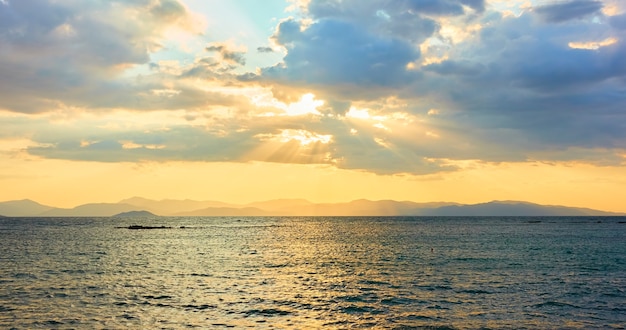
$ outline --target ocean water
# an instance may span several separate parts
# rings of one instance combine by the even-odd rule
[[[0,218],[0,329],[169,329],[206,328],[343,329],[357,328],[398,329],[470,329],[625,328],[626,319],[626,218],[558,217],[530,218],[325,217],[193,217],[189,218]],[[117,228],[131,225],[167,226],[171,229],[137,230]]]

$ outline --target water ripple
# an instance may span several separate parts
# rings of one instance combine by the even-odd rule
[[[152,328],[174,329],[189,328],[279,328],[283,329],[330,328],[440,329],[559,328],[619,328],[626,324],[626,230],[615,221],[589,222],[584,218],[568,221],[546,218],[537,219],[359,218],[322,218],[159,218],[158,224],[173,228],[165,231],[117,230],[113,228],[133,225],[122,219],[3,219],[0,223],[0,328],[94,328],[103,329]]]

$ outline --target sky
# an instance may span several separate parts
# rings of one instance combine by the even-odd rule
[[[0,200],[32,199],[51,206],[70,207],[89,202],[114,202],[130,197],[212,200],[241,203],[281,198],[304,198],[314,202],[343,202],[361,198],[476,203],[494,200],[516,200],[626,212],[626,2],[621,0],[525,1],[483,0],[124,0],[96,1],[72,0],[0,0]]]

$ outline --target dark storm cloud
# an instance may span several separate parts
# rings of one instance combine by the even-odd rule
[[[567,2],[541,6],[535,8],[534,11],[545,20],[549,22],[562,22],[583,17],[598,12],[602,9],[603,5],[602,1],[576,0]]]

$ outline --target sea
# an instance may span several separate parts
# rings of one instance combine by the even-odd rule
[[[626,217],[146,217],[142,218],[0,218],[0,328],[7,329],[343,329],[622,329],[626,328]],[[129,229],[129,226],[162,227],[153,229]]]

